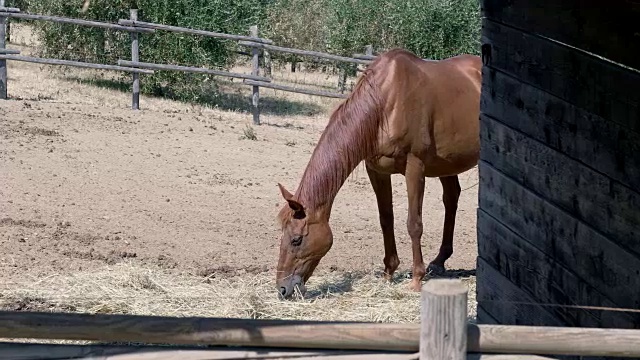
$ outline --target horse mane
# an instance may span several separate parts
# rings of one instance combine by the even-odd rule
[[[361,161],[376,154],[378,146],[378,137],[381,126],[385,123],[384,109],[385,103],[381,96],[381,90],[377,79],[385,78],[379,74],[385,69],[379,66],[382,56],[378,56],[364,71],[356,83],[352,92],[332,113],[328,123],[315,148],[304,172],[294,198],[300,202],[308,209],[313,209],[322,204],[331,203],[338,191],[350,174]],[[286,205],[278,215],[282,225],[292,215],[290,210]]]

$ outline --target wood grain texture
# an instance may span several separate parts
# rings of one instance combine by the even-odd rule
[[[134,27],[140,30],[160,30],[172,32],[183,33],[208,37],[219,38],[229,40],[239,41],[241,40],[269,44],[273,43],[273,41],[268,39],[260,38],[249,36],[228,34],[188,28],[152,23],[141,21],[133,21],[129,19],[119,19],[118,24],[122,26]]]
[[[271,79],[259,76],[254,76],[249,74],[245,74],[214,70],[205,68],[175,65],[161,64],[142,62],[134,62],[126,60],[118,60],[118,65],[133,68],[157,70],[172,71],[177,71],[199,73],[236,78],[249,79],[267,82],[271,82]]]
[[[478,308],[492,317],[500,324],[507,325],[515,325],[565,326],[566,324],[542,306],[536,304],[537,300],[528,293],[511,282],[499,272],[492,267],[487,261],[479,257],[477,263],[477,283],[476,287]],[[477,325],[478,329],[474,330],[469,329],[469,340],[468,347],[469,351],[485,351],[481,343],[474,343],[475,339],[484,339],[480,329],[484,326],[494,326],[492,325]],[[515,304],[517,301],[535,304],[526,306]]]
[[[640,133],[631,132],[615,122],[609,121],[573,105],[537,88],[523,83],[507,74],[485,67],[483,71],[483,90],[481,96],[481,104],[482,112],[562,153],[631,188],[640,190]]]
[[[482,14],[491,20],[559,41],[637,69],[640,69],[640,37],[638,23],[640,16],[640,1],[612,1],[606,2],[595,0],[521,0],[517,1],[507,0],[482,0],[481,5]]]
[[[0,54],[0,59],[44,64],[49,65],[71,66],[76,67],[89,68],[105,70],[110,70],[128,72],[134,72],[146,74],[153,74],[153,70],[142,69],[138,69],[130,67],[111,65],[81,62],[76,61],[62,60],[46,58],[42,58],[18,55],[4,55]]]
[[[588,223],[590,227],[602,233],[620,246],[640,257],[640,243],[636,240],[640,231],[640,194],[621,184],[595,171],[559,152],[483,114],[481,118],[481,140],[483,144],[481,151],[481,158],[524,186],[534,191],[543,198],[570,213],[578,219]],[[632,271],[640,271],[640,266]]]
[[[417,360],[417,355],[413,353],[402,353],[345,350],[308,350],[286,349],[255,348],[219,347],[206,348],[202,347],[168,346],[110,345],[73,345],[22,343],[6,343],[0,343],[0,358],[15,360],[81,359],[86,360],[170,360],[178,359],[199,360],[278,359],[307,359],[352,360],[368,359]]]
[[[601,328],[575,328],[543,326],[478,325],[478,331],[481,335],[479,339],[479,347],[483,349],[483,353],[501,353],[580,356],[600,356],[630,358],[640,357],[640,330]]]
[[[297,93],[317,96],[337,98],[347,98],[349,94],[344,94],[314,90],[302,88],[297,88],[289,86],[263,82],[259,81],[255,81],[247,79],[243,81],[246,85],[257,86],[279,90]]]
[[[479,254],[486,262],[503,275],[510,281],[531,295],[539,303],[575,306],[573,305],[585,306],[619,308],[608,296],[608,291],[600,292],[590,284],[591,279],[583,280],[569,268],[543,252],[480,209],[478,213],[478,235],[482,240],[479,244]],[[631,313],[607,310],[583,309],[549,306],[548,311],[569,325],[587,327],[640,328],[640,313]],[[596,281],[600,289],[609,289],[609,284]]]
[[[640,72],[627,69],[555,42],[514,29],[483,18],[481,40],[484,45],[489,46],[491,50],[486,59],[486,66],[502,71],[519,79],[523,82],[545,91],[572,104],[607,120],[615,122],[630,130],[640,133]]]
[[[421,327],[419,351],[420,360],[439,360],[443,359],[454,360],[465,360],[467,351],[467,299],[468,289],[459,279],[432,279],[423,286],[421,297]]]
[[[261,49],[287,53],[299,55],[304,56],[313,57],[337,61],[361,64],[368,64],[372,61],[346,57],[319,52],[296,49],[277,46],[261,43],[250,41],[240,41],[237,43],[241,46],[254,47]]]
[[[91,340],[111,342],[139,342],[152,344],[199,345],[217,345],[294,348],[399,351],[418,352],[420,324],[412,324],[311,322],[303,321],[265,320],[211,318],[117,315],[103,315],[52,313],[21,313],[0,311],[0,338]]]
[[[10,360],[51,360],[55,359],[110,360],[172,360],[176,359],[193,360],[258,360],[292,359],[301,360],[319,359],[334,360],[418,360],[418,353],[402,353],[332,350],[311,350],[303,351],[292,349],[244,348],[195,348],[171,346],[126,346],[104,345],[69,345],[22,343],[0,343],[0,358]],[[471,353],[466,355],[466,360],[543,360],[551,358],[532,355],[508,354],[483,354]]]
[[[507,228],[522,238],[526,239],[533,246],[574,273],[601,293],[607,295],[618,307],[640,309],[640,261],[638,257],[626,251],[585,223],[580,221],[568,213],[546,201],[536,194],[494,168],[488,163],[481,161],[479,167],[479,208],[496,219]],[[479,251],[484,249],[483,241],[492,241],[479,234]],[[576,294],[566,294],[572,297],[580,297]]]
[[[1,16],[31,20],[39,20],[50,21],[58,23],[63,23],[86,26],[102,28],[129,32],[152,33],[156,31],[153,29],[137,28],[104,22],[85,20],[45,15],[21,13],[0,13]]]

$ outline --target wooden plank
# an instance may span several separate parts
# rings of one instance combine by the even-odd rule
[[[15,13],[19,13],[21,10],[18,8],[12,7],[8,7],[0,6],[0,12]]]
[[[483,90],[481,96],[481,104],[482,112],[523,133],[612,178],[633,189],[640,189],[640,133],[630,132],[620,125],[597,116],[532,86],[525,84],[507,74],[485,67],[483,71]]]
[[[20,54],[20,50],[14,49],[1,49],[0,47],[0,54],[16,54],[14,55]]]
[[[364,360],[368,359],[377,360],[418,360],[418,353],[401,353],[327,350],[303,351],[292,349],[280,349],[258,348],[251,349],[219,348],[194,348],[170,346],[149,346],[83,345],[40,344],[30,343],[0,343],[0,358],[15,360],[46,360],[59,359],[106,360],[172,360],[176,359],[195,360],[238,360],[243,359],[252,360],[261,359],[265,360],[286,359],[304,360],[309,359],[344,360]],[[469,360],[543,360],[551,358],[541,356],[514,354],[487,354],[469,353],[465,358]]]
[[[551,306],[546,309],[565,323],[575,326],[593,327],[640,328],[640,313],[632,313],[595,309],[600,307],[617,308],[616,304],[608,298],[607,293],[596,290],[590,283],[590,279],[583,280],[570,269],[577,264],[563,264],[546,254],[499,222],[481,209],[478,210],[478,219],[479,255],[490,265],[518,287],[527,292],[538,302],[543,304],[566,305],[571,307]],[[598,282],[600,289],[608,289],[609,285]],[[592,308],[580,308],[576,306],[588,306]]]
[[[491,20],[559,41],[567,44],[599,55],[640,70],[640,36],[637,22],[640,17],[640,1],[615,1],[605,2],[593,0],[565,0],[561,1],[553,0],[482,0],[482,10],[484,16]]]
[[[166,71],[177,71],[209,74],[234,78],[248,79],[261,81],[269,83],[272,80],[268,78],[246,74],[236,73],[197,67],[184,66],[178,65],[160,64],[144,62],[134,62],[126,60],[118,60],[118,65],[133,68],[148,69]]]
[[[260,119],[259,96],[259,86],[254,85],[252,88],[252,108],[253,122],[256,126],[260,124]],[[259,74],[259,56],[260,51],[256,48],[251,48],[252,58],[252,75],[257,77]],[[250,27],[250,35],[254,37],[258,37],[258,25],[254,25]]]
[[[378,359],[409,360],[418,359],[414,353],[402,353],[338,350],[311,350],[256,348],[212,347],[210,348],[175,346],[113,345],[74,345],[0,342],[0,359],[25,360],[68,359],[99,360],[169,360],[178,359],[201,360],[228,360],[251,359],[315,359],[322,358],[334,360],[339,359]]]
[[[89,314],[39,313],[0,311],[0,338],[56,339],[154,343],[161,344],[184,344],[250,346],[255,350],[267,347],[290,350],[298,348],[338,350],[346,350],[345,345],[358,343],[352,350],[366,346],[362,351],[408,352],[414,354],[418,349],[419,325],[409,324],[327,322],[282,320],[221,319],[207,318]],[[467,350],[472,353],[518,354],[523,353],[596,356],[640,356],[640,331],[636,330],[480,325],[469,324]],[[511,291],[510,283],[479,259],[479,269],[489,275],[482,281],[497,282],[508,287],[486,288],[505,294],[504,290],[520,299],[523,293],[517,288],[518,294]],[[504,309],[508,309],[510,304],[499,304]],[[509,300],[503,296],[501,300]]]
[[[467,301],[468,287],[458,279],[434,279],[427,282],[422,289],[421,298],[421,309],[420,360],[439,360],[443,359],[462,360],[466,358],[468,340],[467,335]]]
[[[514,354],[563,355],[572,356],[603,356],[640,358],[640,330],[595,328],[575,328],[544,326],[477,325],[479,334],[477,347],[483,348],[483,353]],[[476,343],[468,345],[476,348]]]
[[[620,246],[640,257],[640,243],[636,240],[640,231],[640,194],[566,156],[523,134],[518,132],[483,114],[481,118],[481,140],[483,144],[481,151],[481,159],[492,165],[527,188],[532,189],[543,198],[572,214],[609,238]]]
[[[279,90],[285,91],[316,96],[328,97],[335,98],[346,98],[350,95],[344,94],[328,92],[301,88],[297,88],[289,86],[270,83],[263,82],[259,81],[253,81],[248,79],[243,81],[245,85],[257,86]]]
[[[355,322],[318,322],[300,321],[181,317],[119,315],[64,313],[40,313],[0,311],[0,338],[55,339],[104,341],[109,342],[133,342],[184,345],[216,345],[291,348],[310,348],[314,349],[402,351],[418,352],[420,324],[361,323]]]
[[[4,55],[0,54],[0,59],[37,63],[49,65],[71,66],[76,67],[89,68],[105,70],[109,70],[129,72],[134,72],[146,74],[153,74],[153,70],[137,69],[129,67],[82,62],[74,61],[45,58],[41,58],[17,55]]]
[[[119,19],[118,24],[122,26],[133,27],[140,29],[148,29],[159,30],[203,36],[238,41],[242,40],[268,44],[273,44],[272,40],[250,36],[234,35],[208,31],[160,24],[138,21],[133,21],[129,19]]]
[[[335,55],[326,53],[289,48],[265,44],[256,42],[248,41],[239,41],[238,44],[242,46],[252,47],[279,52],[294,54],[304,56],[320,58],[336,61],[352,63],[363,64],[368,64],[372,62],[369,60],[358,59]]]
[[[640,72],[630,70],[563,45],[499,24],[484,18],[481,39],[484,48],[490,47],[490,53],[484,51],[486,66],[502,71],[519,79],[525,83],[541,89],[572,104],[607,120],[616,122],[629,130],[640,132],[640,86]]]
[[[6,59],[0,58],[0,99],[7,99],[8,80],[7,67]],[[0,13],[0,50],[6,50],[6,30],[7,18]],[[4,8],[5,0],[0,0],[0,6]]]
[[[94,21],[69,18],[54,16],[33,14],[21,13],[0,13],[0,16],[30,20],[39,20],[50,21],[58,23],[62,23],[85,26],[96,27],[100,28],[130,32],[149,33],[155,32],[155,29],[138,28],[123,26],[116,24]]]
[[[483,309],[481,308],[477,308],[477,313],[476,320],[477,324],[488,324],[497,325],[498,323],[499,322]]]
[[[139,110],[140,83],[139,74],[135,73],[132,73],[132,110]],[[134,63],[139,62],[139,34],[131,31],[131,53],[132,59],[130,60]],[[138,9],[130,9],[130,18],[135,21],[138,15]]]
[[[640,260],[583,222],[543,199],[494,168],[482,159],[479,165],[479,208],[496,219],[506,227],[528,241],[540,251],[565,267],[613,301],[617,306],[640,310],[640,278],[637,274],[640,270]],[[478,240],[479,249],[486,250],[483,241],[492,241],[481,236]],[[574,294],[575,301],[579,301],[580,294]],[[532,286],[525,283],[523,287]],[[532,258],[537,254],[529,254]]]
[[[566,325],[563,321],[556,317],[543,307],[536,304],[536,300],[529,294],[515,285],[490,265],[483,258],[479,257],[477,263],[477,283],[476,287],[478,307],[502,324],[506,325],[551,326],[559,327]],[[487,352],[482,344],[473,345],[469,343],[469,351],[476,351]],[[477,337],[470,329],[470,340]],[[482,340],[484,336],[481,329],[477,336]],[[477,325],[479,329],[494,325]],[[520,305],[521,302],[532,304],[530,305]],[[503,352],[502,350],[498,351],[493,352]]]

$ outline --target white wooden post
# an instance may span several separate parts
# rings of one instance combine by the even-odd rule
[[[0,59],[0,99],[7,99],[7,83],[8,79],[7,72],[7,61],[4,59]],[[6,48],[6,27],[7,17],[0,17],[0,53],[3,53]],[[0,7],[5,7],[5,0],[0,0]]]
[[[256,125],[260,125],[260,120],[259,97],[259,86],[252,86],[252,91],[253,123]],[[255,47],[252,47],[252,75],[257,76],[259,75],[259,49]],[[254,37],[258,37],[258,25],[250,26],[250,36]]]
[[[458,279],[431,279],[423,286],[421,304],[421,328],[419,348],[420,360],[466,360],[467,350],[467,287]]]
[[[140,84],[139,73],[134,73],[131,74],[133,78],[132,91],[132,110],[139,110],[139,102]],[[131,50],[132,62],[139,62],[139,32],[131,32]],[[134,21],[138,20],[138,9],[130,9],[130,20]]]

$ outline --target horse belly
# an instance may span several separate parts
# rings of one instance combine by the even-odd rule
[[[406,156],[398,157],[394,157],[382,156],[378,158],[373,160],[369,160],[365,163],[369,168],[379,173],[384,174],[404,174],[406,167]]]

